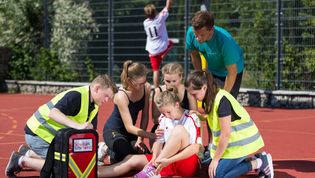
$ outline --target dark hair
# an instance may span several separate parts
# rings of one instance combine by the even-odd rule
[[[211,13],[207,11],[199,11],[195,13],[194,17],[193,17],[191,22],[194,29],[195,30],[199,30],[204,27],[207,27],[208,29],[212,29],[214,25],[214,18],[212,14],[213,13]]]
[[[127,89],[129,87],[130,81],[128,80],[133,79],[137,79],[139,78],[147,75],[148,71],[145,65],[137,62],[133,62],[132,60],[128,60],[124,62],[123,66],[123,70],[121,74],[121,81],[123,88]]]
[[[207,90],[202,102],[202,106],[205,110],[205,113],[208,114],[211,112],[212,106],[216,95],[218,91],[218,89],[217,85],[212,76],[212,74],[207,71],[203,70],[198,70],[191,72],[188,76],[185,82],[185,87],[189,89],[196,90],[200,90],[205,85],[207,86]]]

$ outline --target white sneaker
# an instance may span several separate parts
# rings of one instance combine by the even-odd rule
[[[106,144],[104,143],[106,142],[100,142],[98,145],[98,165],[101,166],[105,165],[104,160],[105,156],[109,155],[108,154],[107,149],[108,151],[108,148]]]

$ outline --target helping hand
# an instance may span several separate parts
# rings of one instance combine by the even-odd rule
[[[79,127],[75,128],[80,130],[85,129],[93,129],[93,125],[89,122],[86,122],[82,124],[79,124]]]
[[[138,149],[138,153],[143,153],[141,154],[145,153],[146,149],[145,150],[146,146],[142,140],[143,139],[138,139],[136,143],[135,142],[135,147]]]
[[[157,164],[155,174],[159,174],[159,173],[163,168],[168,166],[171,162],[168,160],[170,159],[164,158],[160,159],[159,159],[155,161],[156,166]]]
[[[218,161],[217,161],[213,159],[210,164],[208,170],[209,177],[212,178],[216,175],[216,170],[218,165]]]

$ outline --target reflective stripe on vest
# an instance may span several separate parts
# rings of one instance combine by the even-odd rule
[[[243,146],[251,143],[258,139],[260,137],[260,133],[258,131],[256,134],[252,136],[242,140],[233,142],[230,142],[227,147],[228,148],[236,146]],[[215,150],[218,148],[213,144],[211,144],[211,148]]]
[[[35,117],[41,125],[42,125],[47,129],[53,134],[55,135],[57,132],[54,128],[50,126],[40,113],[38,110],[34,113],[34,115]],[[54,107],[54,104],[50,101],[47,103],[46,104],[50,110]]]
[[[231,132],[236,132],[242,130],[243,130],[254,125],[254,123],[251,119],[249,122],[244,123],[234,126],[231,127]],[[214,137],[217,137],[221,135],[221,131],[213,131],[212,133]]]
[[[84,87],[79,87],[68,90],[57,95],[52,99],[48,102],[40,107],[39,108],[32,116],[27,122],[27,125],[30,129],[34,133],[49,143],[51,143],[51,142],[54,137],[54,136],[58,130],[65,127],[65,126],[62,125],[56,122],[48,117],[50,111],[59,100],[64,97],[64,95],[70,91],[76,91],[80,93],[81,95],[81,105],[80,110],[76,116],[66,116],[70,119],[73,120],[78,123],[80,123],[91,122],[92,120],[96,115],[98,111],[98,107],[96,104],[94,110],[90,112],[90,115],[88,115],[89,103],[90,103],[89,90],[89,86],[82,86]]]
[[[218,114],[217,113],[220,102],[223,96],[225,96],[231,104],[231,107],[235,112],[241,119],[231,122],[231,131],[228,145],[225,150],[221,158],[230,159],[239,158],[253,153],[260,149],[264,144],[261,136],[254,122],[250,118],[249,114],[247,112],[230,93],[220,89],[217,94],[214,101],[212,110],[208,117],[208,123],[212,132],[212,140],[213,142],[211,148],[211,156],[214,157],[220,137],[221,131]]]

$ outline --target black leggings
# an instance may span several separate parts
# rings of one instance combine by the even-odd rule
[[[113,163],[119,162],[123,160],[127,155],[132,154],[138,154],[139,150],[135,147],[136,139],[137,141],[137,136],[132,135],[128,137],[127,135],[124,135],[116,131],[111,130],[106,128],[104,133],[103,131],[103,137],[105,142],[108,147],[108,150],[110,158],[110,162]],[[145,154],[149,153],[149,149],[145,147]]]

